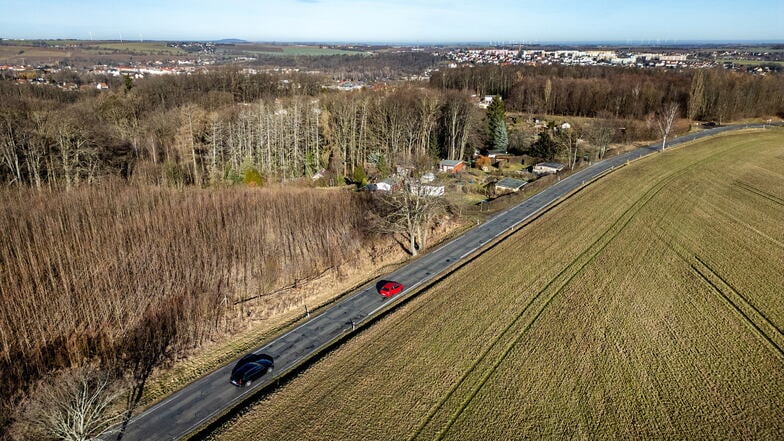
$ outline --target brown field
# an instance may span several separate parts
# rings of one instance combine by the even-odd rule
[[[52,63],[66,60],[84,62],[91,60],[97,62],[127,62],[129,55],[139,56],[146,60],[164,60],[187,55],[182,49],[169,47],[163,42],[102,42],[63,40],[61,41],[46,41],[50,46],[36,46],[24,41],[10,41],[0,45],[0,64],[13,64],[24,63],[28,64],[45,63]]]
[[[726,135],[652,156],[619,170],[560,205],[360,334],[212,435],[219,440],[275,439],[280,440],[408,440],[567,439],[784,439],[784,201],[784,130]]]
[[[0,63],[21,63],[23,59],[31,63],[36,61],[52,59],[61,59],[70,58],[74,50],[70,50],[54,48],[44,48],[29,46],[12,46],[0,45]]]

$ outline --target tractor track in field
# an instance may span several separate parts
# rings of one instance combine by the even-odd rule
[[[467,397],[447,421],[446,425],[436,432],[434,439],[441,440],[512,350],[563,289],[616,238],[635,217],[640,210],[673,180],[695,166],[703,164],[712,159],[718,158],[723,152],[718,152],[699,160],[663,177],[625,210],[607,230],[547,283],[488,347],[450,390],[445,397],[434,406],[412,436],[408,437],[409,441],[416,439],[423,431],[443,406],[465,382],[478,365],[485,359],[506,333],[518,325],[535,303],[540,303],[543,294],[559,279],[575,267],[579,266],[544,302],[533,317],[502,351],[498,358],[489,369],[485,371],[478,383]],[[592,250],[596,250],[582,264],[578,262]]]
[[[780,206],[784,206],[784,200],[776,196],[755,187],[749,184],[742,181],[736,181],[735,185],[744,190],[751,193],[768,200]]]
[[[721,298],[734,310],[738,313],[741,319],[754,330],[756,334],[769,344],[774,351],[784,360],[784,334],[780,328],[721,276],[712,269],[698,256],[694,255],[693,260],[686,259],[693,271]],[[763,328],[769,329],[767,333]],[[722,290],[722,285],[727,288]]]
[[[755,334],[768,344],[780,357],[784,358],[784,331],[772,321],[727,280],[711,268],[705,260],[687,250],[673,240],[663,237],[661,233],[656,232],[657,237],[691,268],[692,273],[710,287],[712,291],[727,305],[733,310],[739,314],[739,318],[751,328]],[[778,202],[778,198],[741,181],[735,181],[735,185],[742,189],[774,202],[784,205],[784,201]],[[780,242],[736,219],[721,208],[719,211],[763,236],[774,241],[778,246]],[[767,328],[770,332],[766,332],[763,328]],[[710,159],[718,154],[704,159]],[[727,289],[722,289],[721,284]],[[757,317],[756,321],[752,316]]]
[[[677,244],[674,240],[663,237],[664,231],[656,231],[655,233],[660,241],[664,243],[675,255],[688,265],[694,275],[709,287],[711,291],[726,305],[738,314],[738,318],[750,328],[754,334],[769,345],[774,352],[784,359],[784,331],[770,319],[745,296],[716,271],[712,269],[705,260],[689,251],[681,245]],[[769,329],[767,333],[763,328]]]
[[[771,236],[764,232],[759,230],[736,216],[717,204],[707,200],[703,201],[709,206],[720,214],[753,232],[759,236],[771,242],[780,248],[784,250],[784,243]]]

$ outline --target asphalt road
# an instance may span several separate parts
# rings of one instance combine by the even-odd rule
[[[270,383],[277,377],[296,367],[301,361],[318,350],[323,349],[341,335],[352,331],[352,321],[356,326],[364,322],[408,292],[436,277],[479,248],[545,209],[552,203],[600,175],[625,164],[629,161],[657,152],[660,143],[638,149],[599,162],[563,179],[536,195],[505,211],[498,214],[460,236],[382,278],[397,281],[405,285],[406,290],[395,298],[387,299],[378,294],[374,281],[310,320],[254,351],[267,353],[275,358],[275,370],[254,382],[252,387],[238,388],[230,384],[229,379],[233,363],[223,367],[192,383],[136,417],[130,422],[124,439],[129,441],[144,440],[169,440],[184,437],[237,404],[257,389]],[[669,146],[730,130],[765,127],[772,124],[751,124],[716,128],[692,134],[670,141]]]

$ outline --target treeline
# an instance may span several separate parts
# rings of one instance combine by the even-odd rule
[[[0,81],[0,94],[7,105],[0,109],[0,178],[10,184],[69,188],[110,174],[145,183],[172,185],[213,185],[251,179],[255,182],[306,177],[325,170],[333,182],[338,182],[358,165],[386,170],[400,162],[410,163],[425,157],[464,157],[476,120],[476,109],[467,94],[457,91],[438,91],[423,87],[403,87],[348,93],[322,92],[319,82],[309,76],[242,75],[234,70],[210,74],[150,79],[128,83],[112,92],[81,94],[43,86],[18,86]]]
[[[176,190],[120,185],[84,187],[72,192],[56,192],[7,189],[0,191],[0,203],[4,207],[0,222],[0,434],[5,432],[12,410],[20,396],[39,379],[57,370],[98,362],[110,370],[121,368],[145,352],[134,355],[133,347],[141,344],[139,335],[166,334],[165,351],[176,354],[199,345],[209,338],[241,328],[248,320],[268,317],[295,307],[302,308],[308,299],[297,293],[267,294],[356,260],[375,236],[365,228],[363,213],[375,210],[367,194],[335,190],[293,189]],[[160,317],[166,316],[172,329],[165,332]]]
[[[251,180],[256,183],[326,174],[327,183],[338,183],[358,166],[386,172],[398,164],[443,158],[466,158],[474,148],[484,147],[489,139],[486,125],[471,93],[502,95],[507,110],[530,114],[600,117],[627,129],[617,141],[656,137],[652,117],[666,103],[678,103],[682,118],[723,121],[784,113],[784,77],[778,75],[758,76],[718,70],[696,71],[645,70],[599,67],[532,66],[493,66],[445,70],[434,74],[428,88],[410,84],[349,93],[322,90],[323,78],[308,74],[283,75],[271,74],[246,75],[233,68],[204,74],[119,81],[110,92],[67,92],[51,86],[18,85],[0,80],[0,181],[16,185],[49,186],[70,188],[105,175],[117,175],[144,183],[170,185],[216,185]],[[510,133],[510,145],[523,152],[531,146],[521,144],[520,134]]]
[[[434,73],[431,79],[431,86],[438,89],[465,89],[481,95],[501,95],[505,100],[507,109],[521,112],[581,116],[610,116],[616,118],[641,119],[659,110],[664,103],[675,102],[684,110],[683,115],[695,119],[722,121],[769,115],[784,115],[784,76],[778,75],[759,76],[722,70],[680,70],[634,69],[610,67],[564,66],[480,66],[479,67],[452,69]]]

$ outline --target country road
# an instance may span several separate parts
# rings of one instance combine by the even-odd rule
[[[364,323],[411,291],[444,273],[489,242],[513,229],[544,210],[556,201],[576,190],[592,180],[632,160],[657,152],[660,143],[636,149],[594,164],[561,180],[517,205],[492,217],[480,225],[387,275],[382,279],[399,281],[407,287],[403,293],[390,299],[380,296],[376,290],[375,281],[361,288],[319,315],[271,341],[253,352],[264,352],[275,358],[275,371],[266,375],[247,388],[236,388],[228,382],[233,363],[218,369],[190,384],[134,418],[128,426],[124,439],[130,441],[179,439],[218,417],[254,393],[295,368],[306,358],[330,346],[336,339],[352,331],[352,327]],[[760,128],[778,124],[750,124],[716,128],[690,134],[671,141],[667,147],[718,133],[746,128]]]

